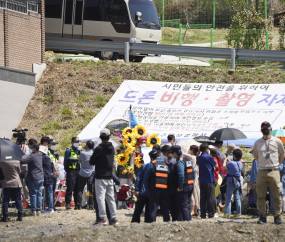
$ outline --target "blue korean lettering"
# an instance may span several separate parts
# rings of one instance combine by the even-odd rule
[[[137,91],[128,91],[124,97],[125,98],[129,100],[120,100],[118,101],[125,102],[135,102],[134,98],[135,100],[136,96],[131,96],[128,94],[135,93],[140,93]],[[132,98],[133,100],[131,100]]]

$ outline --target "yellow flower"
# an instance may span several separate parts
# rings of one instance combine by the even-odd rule
[[[149,147],[153,147],[153,145],[159,145],[161,144],[161,140],[158,136],[157,134],[151,134],[147,139],[147,146]]]
[[[132,154],[135,148],[136,147],[128,146],[130,147],[127,147],[126,151],[125,149],[125,154]]]
[[[144,126],[140,125],[139,125],[135,127],[135,130],[137,138],[139,138],[146,135],[147,133],[146,128]]]
[[[128,134],[124,136],[123,145],[127,147],[134,147],[136,143],[136,141],[135,137],[131,134]]]
[[[129,155],[127,154],[119,154],[117,157],[117,164],[120,165],[125,165],[129,160]]]
[[[122,136],[124,136],[128,134],[133,134],[134,132],[133,133],[134,130],[129,127],[126,127],[122,132]]]
[[[128,171],[129,173],[133,173],[134,169],[133,167],[128,167]]]
[[[126,169],[122,171],[122,174],[126,174],[128,171]]]
[[[138,155],[135,159],[135,163],[134,164],[139,168],[144,164],[142,160],[142,156]]]

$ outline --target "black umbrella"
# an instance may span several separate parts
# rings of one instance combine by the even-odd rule
[[[194,140],[201,143],[205,142],[210,143],[215,143],[215,141],[214,140],[210,140],[209,137],[210,136],[198,136],[194,138]]]
[[[24,154],[23,152],[18,145],[8,139],[2,138],[0,138],[0,162],[7,160],[20,160]]]
[[[247,138],[240,130],[232,128],[224,128],[215,131],[210,135],[209,139],[211,140],[220,141],[227,140],[231,140],[246,139]]]

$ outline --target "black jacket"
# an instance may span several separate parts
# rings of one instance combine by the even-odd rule
[[[111,142],[103,142],[97,146],[94,151],[93,154],[90,159],[90,165],[95,165],[95,178],[98,179],[112,179],[112,174],[114,159],[114,148]]]
[[[50,185],[54,184],[54,179],[51,173],[53,172],[53,166],[51,162],[49,157],[46,155],[45,154],[42,158],[43,165],[44,177],[44,185]]]

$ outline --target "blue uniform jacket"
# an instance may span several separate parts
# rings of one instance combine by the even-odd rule
[[[185,176],[185,166],[186,166],[183,160],[180,160],[181,156],[183,159],[185,156],[181,155],[180,157],[177,158],[177,171],[178,175],[179,189],[183,189],[184,182]],[[193,171],[194,181],[195,181],[196,174],[194,169],[193,167]]]
[[[250,174],[250,187],[252,184],[256,184],[257,175],[258,169],[258,164],[256,160],[254,158]]]
[[[149,197],[149,189],[147,188],[147,184],[145,180],[144,181],[145,169],[147,165],[148,164],[143,164],[140,168],[138,172],[137,177],[135,184],[135,191],[139,191],[140,195],[141,196],[145,197]]]
[[[148,187],[150,180],[150,178],[151,174],[155,172],[155,165],[153,163],[150,163],[146,164],[146,165],[144,177],[144,181],[146,185],[147,184],[146,188],[147,187]],[[158,162],[160,161],[165,162],[165,160],[161,158],[157,158],[156,161]],[[168,174],[170,174],[170,168],[168,168]],[[166,162],[165,164],[167,164]]]
[[[285,193],[285,160],[284,160],[279,167],[281,180],[282,186],[282,190],[281,194],[284,195]]]
[[[64,168],[66,172],[68,169],[68,161],[71,154],[71,149],[67,149],[65,152],[64,159]],[[78,149],[77,149],[74,147],[72,147],[75,153],[77,154],[79,153]]]

